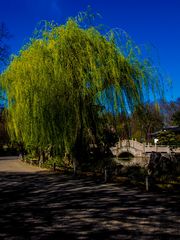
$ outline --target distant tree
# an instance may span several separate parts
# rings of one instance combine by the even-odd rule
[[[176,111],[172,116],[172,121],[174,125],[180,126],[180,110]]]
[[[9,47],[7,43],[6,43],[10,36],[10,35],[7,29],[5,24],[1,22],[0,25],[0,64],[4,64],[8,62],[7,61],[9,54]]]
[[[137,138],[138,140],[143,141],[149,142],[151,138],[150,135],[152,133],[162,128],[163,126],[163,118],[161,114],[160,113],[159,108],[157,104],[151,104],[147,103],[142,105],[137,106],[131,117],[131,122],[132,136],[133,138]]]
[[[7,114],[7,110],[5,110],[2,108],[0,108],[0,148],[3,145],[8,143],[9,142],[9,138],[7,130],[7,124],[5,115]]]
[[[4,66],[6,65],[8,61],[9,51],[9,47],[7,43],[7,41],[10,37],[10,35],[7,29],[5,24],[2,22],[0,22],[0,72],[2,71]],[[5,97],[4,91],[2,91],[1,84],[0,82],[0,145],[2,145],[8,142],[9,139],[6,127],[5,111],[3,114],[4,107],[4,103]]]
[[[129,139],[131,136],[132,138],[131,133],[131,114],[126,115],[122,113],[121,113],[116,116],[116,130],[119,137],[119,138],[123,140],[124,139]]]
[[[8,43],[7,45],[7,41],[10,37],[10,35],[5,24],[2,22],[0,22],[0,72],[1,72],[8,62],[8,58],[10,49]],[[0,82],[0,103],[1,109],[3,108],[5,97],[4,91],[2,91],[1,84]]]
[[[159,103],[160,111],[163,117],[163,121],[165,126],[172,125],[173,125],[175,124],[175,120],[174,122],[173,116],[175,113],[180,111],[180,98],[178,98],[174,101],[168,101],[170,102],[163,100],[162,99]]]
[[[160,131],[157,136],[158,140],[158,144],[161,145],[176,145],[177,143],[177,138],[174,132],[173,132],[169,130],[167,131]]]

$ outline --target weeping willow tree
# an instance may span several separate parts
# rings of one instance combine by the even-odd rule
[[[137,58],[125,56],[116,42],[113,32],[107,36],[104,36],[93,27],[86,29],[81,28],[74,20],[69,19],[65,25],[58,26],[53,24],[48,24],[45,29],[38,33],[30,42],[26,47],[22,49],[18,56],[14,57],[8,68],[4,72],[1,77],[3,85],[7,95],[8,101],[8,128],[11,140],[23,143],[26,149],[32,149],[36,148],[42,150],[51,145],[60,151],[62,155],[69,152],[77,158],[80,158],[84,147],[89,141],[93,141],[97,142],[101,121],[102,113],[109,112],[115,114],[120,112],[127,113],[138,104],[144,102],[144,96],[156,88],[156,80],[151,78],[153,76],[146,61],[140,62]]]

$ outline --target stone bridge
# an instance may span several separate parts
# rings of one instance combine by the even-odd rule
[[[179,153],[180,155],[180,147],[176,148],[173,148],[173,151],[169,146],[153,145],[150,144],[146,145],[145,143],[141,143],[135,140],[119,140],[119,141],[115,146],[111,148],[111,150],[114,156],[118,157],[119,156],[123,153],[129,153],[133,155],[135,157],[143,157],[147,156],[152,152],[169,153],[173,152],[175,153]]]

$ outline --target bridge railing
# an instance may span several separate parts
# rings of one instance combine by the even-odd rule
[[[118,144],[119,148],[124,147],[131,147],[141,151],[145,150],[144,149],[144,144],[134,140],[122,140],[121,142],[120,140]]]
[[[135,140],[119,140],[119,141],[116,145],[116,150],[118,153],[118,149],[127,148],[131,148],[131,152],[134,148],[134,150],[139,151],[143,153],[149,153],[153,151],[158,152],[164,152],[168,153],[172,152],[172,151],[176,153],[180,153],[180,147],[177,148],[177,146],[158,145],[154,145],[150,144],[141,143]]]
[[[154,152],[152,151],[157,152],[165,152],[170,153],[171,151],[169,147],[170,146],[166,146],[152,145],[148,145],[146,146],[145,147],[145,152]]]

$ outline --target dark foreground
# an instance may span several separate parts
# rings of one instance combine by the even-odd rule
[[[105,240],[116,239],[120,240],[127,239],[142,239],[146,240],[151,239],[155,240],[160,239],[164,240],[169,239],[175,240],[180,238],[180,199],[177,194],[157,193],[148,192],[128,186],[122,186],[115,184],[104,184],[102,180],[83,179],[75,178],[68,176],[45,172],[28,173],[0,172],[0,239],[5,239],[10,240],[15,239],[19,240],[24,239],[34,240],[43,239],[59,240],[68,239],[101,239]]]

